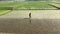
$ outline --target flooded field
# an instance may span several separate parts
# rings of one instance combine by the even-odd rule
[[[60,34],[60,19],[31,19],[31,23],[30,24],[29,19],[0,19],[0,32],[1,32],[5,33],[3,32],[9,33],[22,34]]]
[[[15,11],[11,11],[10,13],[0,16],[0,18],[19,18],[17,19],[22,18],[29,18],[29,14],[31,11],[31,18],[34,19],[60,19],[60,10],[13,10]]]
[[[60,15],[59,17],[60,13],[60,10],[15,10],[5,15],[0,16],[0,31],[1,33],[0,34],[60,34]],[[31,14],[32,18],[31,16],[31,20],[30,22],[29,16],[29,12],[31,12],[32,16]]]

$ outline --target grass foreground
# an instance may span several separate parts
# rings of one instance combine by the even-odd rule
[[[11,12],[11,10],[0,10],[0,16],[5,14],[9,12]]]

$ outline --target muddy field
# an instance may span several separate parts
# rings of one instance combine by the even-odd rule
[[[5,33],[4,32],[8,33],[21,34],[60,34],[60,19],[31,19],[31,24],[29,20],[30,19],[0,19],[0,32],[1,32]]]
[[[7,34],[60,34],[60,10],[15,10],[7,14],[0,16],[0,34],[4,34],[2,33]],[[32,15],[31,20],[30,22],[29,16],[29,12],[31,12],[31,17]]]
[[[29,18],[29,14],[31,11],[31,18],[34,19],[60,19],[60,10],[14,10],[10,12],[10,13],[0,16],[0,18],[9,18],[7,19],[12,18],[19,18],[17,19],[22,18]]]

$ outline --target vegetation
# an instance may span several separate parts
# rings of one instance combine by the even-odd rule
[[[11,11],[9,10],[0,10],[0,16],[5,14]]]
[[[37,2],[31,1],[33,2],[0,2],[0,7],[6,7],[4,6],[13,7],[15,9],[47,9],[51,8],[51,9],[55,7],[53,7],[48,5],[48,3],[51,3],[49,2]]]
[[[49,2],[19,2],[18,5],[20,5],[15,8],[19,9],[17,8],[24,9],[46,9],[53,8],[53,7],[48,5]]]
[[[5,14],[6,11],[9,12],[8,10],[15,10],[28,9],[32,9],[30,10],[35,9],[40,9],[38,10],[43,9],[55,9],[55,8],[47,4],[51,3],[49,2],[45,2],[33,1],[30,2],[30,1],[26,2],[0,2],[0,13],[4,14],[3,13],[4,11]],[[3,12],[2,12],[2,11],[3,11]]]

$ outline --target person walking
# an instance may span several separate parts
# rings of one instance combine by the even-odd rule
[[[31,19],[31,11],[29,14],[29,19]]]
[[[29,14],[29,20],[31,24],[31,11]]]

